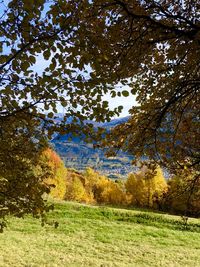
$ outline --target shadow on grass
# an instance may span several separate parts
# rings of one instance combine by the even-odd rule
[[[59,215],[66,218],[76,218],[100,220],[108,220],[113,221],[126,222],[148,226],[151,226],[159,228],[165,228],[175,230],[194,232],[200,233],[200,223],[192,222],[189,220],[187,224],[180,218],[175,219],[171,218],[167,218],[161,214],[157,214],[149,212],[141,212],[137,210],[135,214],[129,211],[119,211],[116,209],[112,209],[105,207],[94,207],[70,204],[62,207],[58,207],[62,209],[62,211]]]
[[[200,224],[198,223],[190,223],[190,222],[186,224],[185,222],[181,220],[169,219],[165,218],[161,215],[153,215],[147,214],[139,213],[137,214],[129,216],[131,215],[129,214],[121,214],[120,218],[117,219],[120,221],[124,221],[129,222],[146,225],[148,226],[152,226],[160,228],[160,227],[175,230],[187,231],[194,232],[199,232],[200,234]]]

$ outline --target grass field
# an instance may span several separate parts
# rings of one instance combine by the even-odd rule
[[[192,266],[196,267],[200,266],[200,220],[190,218],[187,228],[183,223],[180,217],[164,215],[136,210],[131,210],[115,209],[103,207],[93,207],[72,203],[66,203],[62,202],[56,204],[55,209],[49,216],[50,221],[56,220],[60,223],[57,229],[48,225],[41,227],[39,221],[30,217],[23,219],[10,218],[8,222],[8,227],[0,236],[0,266],[5,267],[9,266],[16,267],[24,266],[28,267],[45,266],[53,267],[58,266],[65,267],[85,266],[83,267],[95,266],[103,267],[114,266],[124,267],[137,266],[160,266],[165,267]]]

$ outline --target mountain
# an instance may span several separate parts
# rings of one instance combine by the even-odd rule
[[[64,160],[66,167],[73,168],[82,171],[88,166],[93,168],[104,174],[105,174],[112,178],[124,177],[128,175],[127,174],[135,169],[131,164],[133,157],[130,155],[121,151],[117,155],[116,157],[109,158],[105,157],[103,149],[94,149],[92,143],[88,143],[84,142],[80,134],[80,136],[73,137],[69,139],[69,135],[56,135],[51,142],[53,147],[62,158]],[[128,121],[129,117],[114,119],[109,122],[103,123],[99,123],[88,121],[94,124],[94,127],[102,127],[108,130],[111,128]],[[60,120],[62,119],[60,115]]]

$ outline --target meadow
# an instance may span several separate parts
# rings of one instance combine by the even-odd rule
[[[148,211],[120,209],[107,207],[89,206],[75,203],[62,201],[55,204],[55,209],[48,216],[49,223],[59,222],[59,226],[56,228],[52,225],[46,225],[42,227],[40,221],[29,216],[23,219],[15,218],[10,217],[7,222],[7,227],[0,236],[0,267],[18,267],[22,266],[27,267],[41,267],[45,266],[52,267],[62,266],[71,267],[81,266],[88,267],[107,267],[112,266],[120,267],[149,266],[176,267],[191,266],[196,267],[200,266],[200,220],[190,218],[186,226],[181,217],[156,213]]]

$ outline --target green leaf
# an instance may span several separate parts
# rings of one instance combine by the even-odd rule
[[[135,95],[137,92],[137,87],[136,89],[135,87],[131,89],[131,94]]]
[[[129,92],[125,90],[123,92],[122,90],[122,94],[124,97],[128,97],[129,96]]]
[[[49,50],[45,50],[43,53],[43,56],[45,60],[48,60],[50,57],[50,51]]]
[[[54,116],[53,112],[49,112],[51,113],[48,113],[48,117],[51,118],[55,117]]]

